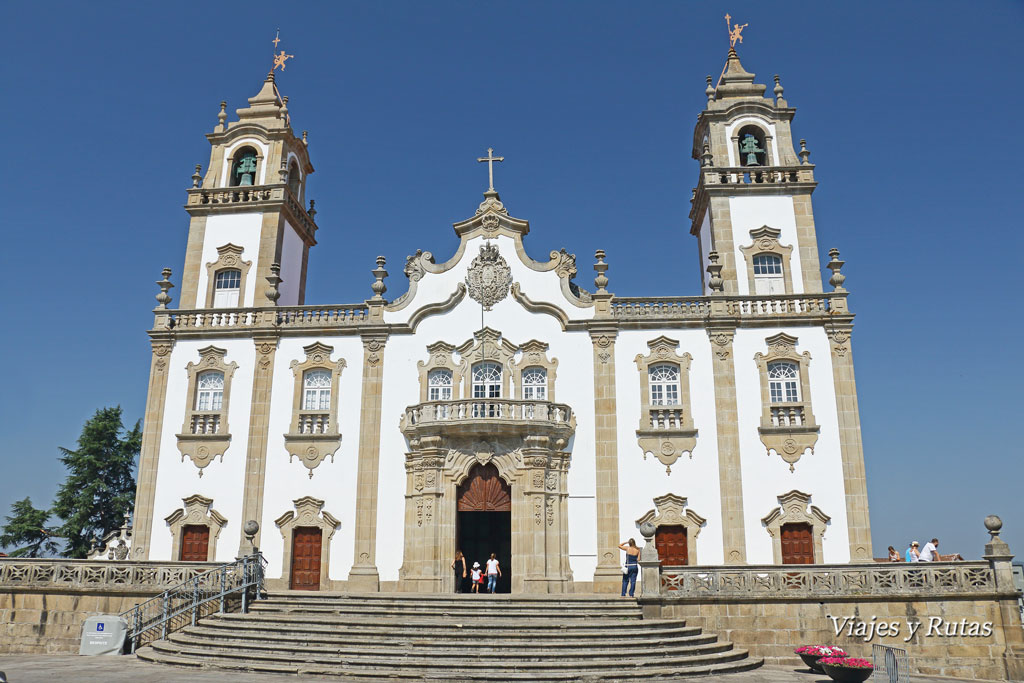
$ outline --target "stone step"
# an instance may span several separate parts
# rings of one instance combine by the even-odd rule
[[[292,603],[315,602],[326,602],[335,603],[352,602],[365,605],[380,604],[405,604],[414,603],[423,604],[456,603],[463,601],[484,599],[522,605],[550,605],[554,603],[568,606],[589,604],[596,605],[638,604],[634,598],[626,598],[614,595],[578,594],[542,594],[530,595],[499,593],[495,594],[483,593],[442,594],[434,593],[351,593],[316,591],[275,591],[267,594],[263,601],[284,601]]]
[[[216,662],[234,662],[236,666],[255,671],[278,671],[287,673],[314,672],[330,675],[359,676],[369,674],[377,676],[386,671],[404,676],[414,672],[421,677],[430,673],[463,679],[470,673],[486,673],[501,679],[511,672],[532,673],[537,677],[568,673],[580,676],[586,673],[613,672],[620,668],[656,666],[661,669],[675,670],[748,660],[746,651],[730,648],[726,651],[691,655],[670,655],[654,658],[635,658],[626,664],[622,659],[599,656],[565,657],[550,661],[525,661],[509,657],[504,664],[462,656],[451,658],[426,657],[402,654],[335,656],[310,652],[300,659],[289,653],[264,652],[251,648],[221,647],[209,645],[194,646],[158,641],[151,645],[153,659],[170,658],[199,660],[208,664]]]
[[[513,621],[519,619],[547,619],[556,618],[563,620],[582,621],[616,619],[640,619],[642,615],[641,610],[627,611],[577,611],[567,612],[543,610],[520,610],[516,608],[510,608],[506,610],[482,610],[469,607],[462,609],[436,608],[438,609],[412,607],[403,609],[387,608],[359,608],[354,606],[345,608],[323,607],[305,607],[292,609],[260,607],[251,611],[258,614],[332,615],[368,619],[378,618],[397,619],[419,618],[432,619],[465,619]]]
[[[440,641],[429,639],[423,633],[417,638],[391,637],[383,641],[379,638],[347,639],[343,636],[333,638],[321,633],[284,637],[271,633],[241,636],[208,628],[194,627],[171,635],[167,639],[172,643],[193,646],[237,647],[281,653],[289,652],[301,660],[305,653],[329,654],[333,656],[390,655],[399,647],[405,655],[452,657],[471,656],[478,659],[499,659],[508,658],[539,661],[543,659],[560,658],[583,652],[600,652],[602,656],[619,658],[646,657],[728,651],[732,645],[718,642],[716,637],[703,635],[672,639],[624,640],[611,644],[582,641],[562,643],[536,639],[530,641],[510,642],[503,640],[496,641],[487,634],[486,644],[482,644],[481,637],[458,641]]]
[[[467,615],[460,619],[447,615],[433,617],[406,615],[377,615],[371,620],[362,615],[354,614],[341,615],[325,613],[281,612],[251,612],[245,615],[239,614],[218,615],[216,618],[249,623],[310,624],[357,629],[407,626],[421,628],[449,628],[461,623],[464,628],[485,625],[490,629],[500,630],[505,629],[511,630],[532,629],[542,633],[583,628],[614,629],[637,631],[665,628],[668,623],[682,628],[686,622],[680,621],[642,620],[639,616],[618,618],[594,618],[586,620],[561,620],[559,615],[535,615],[530,617],[504,618],[500,619]]]

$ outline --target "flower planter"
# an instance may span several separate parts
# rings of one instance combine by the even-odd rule
[[[853,668],[826,664],[822,664],[821,667],[830,678],[838,683],[861,683],[871,677],[874,669],[868,668]]]
[[[818,660],[825,655],[818,655],[802,654],[799,655],[803,662],[812,670],[818,673],[825,673],[824,669],[818,664]]]

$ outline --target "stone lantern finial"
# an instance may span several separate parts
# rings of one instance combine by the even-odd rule
[[[846,277],[841,273],[841,269],[846,262],[839,259],[840,251],[836,248],[831,248],[828,253],[831,259],[825,266],[833,272],[828,282],[834,287],[835,291],[846,291],[842,286],[845,281]]]
[[[266,277],[268,285],[265,291],[265,295],[272,305],[276,305],[281,295],[279,289],[279,285],[283,280],[280,276],[280,264],[275,262],[270,265],[271,274]]]
[[[594,281],[598,294],[607,294],[606,288],[609,282],[608,278],[605,274],[609,267],[604,260],[606,254],[604,250],[599,249],[595,251],[595,257],[597,261],[594,266],[594,270],[598,273]]]
[[[308,215],[311,220],[314,220],[318,210],[315,209],[315,200],[311,199],[309,201],[309,208],[307,212]]]
[[[385,268],[386,260],[384,256],[377,256],[376,261],[377,267],[372,272],[376,279],[371,288],[374,293],[372,301],[383,301],[383,295],[387,289],[384,280],[388,274]]]
[[[201,164],[195,164],[195,173],[191,176],[193,183],[192,188],[198,188],[202,179],[201,172]]]
[[[701,165],[704,167],[709,167],[713,165],[713,156],[710,150],[710,147],[708,143],[704,143],[703,147],[703,151],[701,157]]]
[[[806,146],[806,142],[805,138],[800,140],[801,149],[798,155],[800,158],[802,165],[808,165],[810,153]]]
[[[162,279],[155,283],[160,287],[160,291],[155,297],[159,304],[158,309],[166,309],[172,298],[167,292],[175,286],[168,280],[172,273],[171,268],[164,268],[162,271]]]
[[[302,134],[302,141],[305,146],[308,146],[308,131],[303,129]]]
[[[220,101],[220,110],[217,116],[219,122],[215,132],[222,132],[225,130],[227,117],[226,109],[227,103],[226,101]]]
[[[708,104],[714,102],[715,98],[715,89],[712,84],[712,76],[707,74],[706,79],[707,86],[705,92],[707,99]]]
[[[721,275],[724,266],[718,263],[719,259],[719,253],[713,250],[708,253],[708,258],[709,264],[706,269],[710,276],[708,281],[708,285],[711,290],[712,294],[721,294],[724,290],[724,281]]]
[[[789,106],[783,96],[784,90],[780,82],[780,78],[778,74],[773,76],[775,85],[773,91],[776,98],[776,107],[784,107]]]

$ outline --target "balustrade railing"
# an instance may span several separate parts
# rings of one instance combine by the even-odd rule
[[[170,310],[169,314],[170,326],[177,330],[219,330],[277,326],[284,327],[323,327],[356,325],[367,320],[367,307],[362,304],[347,304],[331,306],[285,306],[270,308],[253,308]]]
[[[823,314],[829,312],[829,297],[825,295],[798,295],[731,297],[727,304],[727,309],[731,314],[743,317],[796,315],[807,314]]]
[[[740,568],[692,567],[662,567],[660,592],[663,597],[674,598],[780,597],[849,596],[883,594],[917,594],[931,597],[952,593],[980,593],[996,591],[995,575],[989,563],[985,562],[925,563],[858,565],[791,565],[749,566]]]
[[[615,297],[611,303],[612,316],[620,318],[702,318],[710,314],[709,301],[706,297],[668,297],[652,298],[630,297]]]
[[[710,316],[710,297],[614,297],[611,302],[612,317],[624,320],[664,319],[702,319]],[[769,296],[730,296],[724,300],[727,314],[742,317],[760,317],[828,314],[830,307],[829,296],[796,294]]]
[[[488,420],[563,423],[569,423],[573,417],[569,405],[547,402],[504,399],[463,399],[448,401],[433,401],[410,406],[406,409],[404,425],[408,427],[432,423],[452,423],[473,420]]]
[[[746,167],[727,167],[704,171],[704,185],[711,185],[780,184],[802,182],[813,182],[813,170],[809,167],[804,166],[786,167],[766,167],[748,166]]]
[[[649,419],[650,429],[655,430],[681,430],[684,423],[684,413],[681,407],[672,408],[666,407],[653,407],[649,409]]]
[[[300,412],[298,422],[298,431],[302,434],[325,434],[329,433],[330,425],[330,412]]]
[[[216,434],[220,432],[221,418],[221,414],[219,413],[193,413],[191,420],[191,434]]]
[[[772,426],[777,427],[803,426],[806,424],[805,415],[805,407],[802,405],[771,405],[770,412]]]
[[[241,611],[247,613],[250,600],[259,598],[263,585],[266,563],[261,553],[257,552],[190,578],[162,593],[121,614],[128,622],[128,633],[127,638],[131,652],[154,640],[166,638],[168,634],[189,625],[195,625],[201,617],[216,612],[225,612],[235,600],[240,601]]]
[[[156,592],[179,584],[199,574],[209,571],[213,565],[208,563],[176,562],[91,561],[50,558],[0,558],[0,591],[20,588],[54,590],[89,590],[122,591],[136,593]]]

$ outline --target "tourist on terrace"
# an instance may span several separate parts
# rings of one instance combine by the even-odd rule
[[[487,584],[487,589],[492,594],[496,592],[498,578],[501,576],[500,564],[493,552],[486,562]]]
[[[638,574],[638,557],[641,550],[637,547],[634,539],[630,538],[628,541],[620,544],[618,547],[626,553],[625,563],[623,567],[622,587],[621,596],[625,598],[628,587],[629,596],[634,597],[637,574]]]
[[[888,548],[888,560],[891,562],[899,562],[903,561],[903,559],[898,551],[894,547],[890,545]]]
[[[455,593],[462,593],[465,579],[467,575],[466,561],[462,552],[457,550],[453,561],[451,567],[454,573],[454,579]]]
[[[922,551],[920,552],[919,561],[924,562],[934,562],[939,560],[937,549],[939,542],[937,538],[933,538],[930,542],[926,543]]]
[[[917,541],[913,541],[908,548],[906,552],[906,562],[918,562],[920,555],[918,549],[919,545]]]

